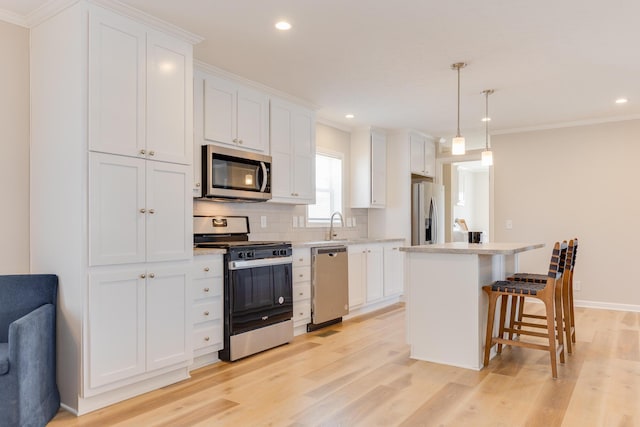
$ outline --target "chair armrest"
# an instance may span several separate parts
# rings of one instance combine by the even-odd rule
[[[53,374],[55,380],[55,345],[56,341],[55,314],[56,307],[51,304],[45,304],[10,324],[9,329],[9,356],[10,370],[17,369],[17,374],[21,382],[28,378],[35,381],[41,381]]]

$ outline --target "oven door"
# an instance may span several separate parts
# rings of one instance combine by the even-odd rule
[[[293,318],[292,279],[292,257],[283,257],[281,258],[265,259],[245,261],[229,261],[229,332],[231,336]]]

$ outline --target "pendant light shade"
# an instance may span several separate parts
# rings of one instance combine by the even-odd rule
[[[451,68],[457,71],[457,131],[456,136],[452,140],[452,155],[464,155],[466,151],[465,146],[465,139],[461,136],[460,131],[460,69],[466,67],[467,64],[463,62],[452,64]]]
[[[489,132],[489,124],[490,118],[488,108],[488,103],[489,95],[495,91],[493,89],[489,89],[484,91],[481,93],[485,94],[485,102],[486,112],[484,120],[485,122],[485,149],[482,153],[481,161],[482,165],[489,166],[493,165],[493,157],[491,149],[490,151]]]

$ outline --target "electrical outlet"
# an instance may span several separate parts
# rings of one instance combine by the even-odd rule
[[[267,226],[267,217],[263,215],[263,216],[260,217],[260,220],[261,228],[266,228]]]
[[[298,220],[297,216],[293,216],[292,219],[292,224],[293,228],[297,228],[298,226]]]
[[[511,230],[513,228],[513,224],[512,220],[508,219],[510,220],[506,220],[505,227],[506,229]]]
[[[581,281],[574,281],[573,286],[573,290],[576,291],[580,291],[581,289]]]

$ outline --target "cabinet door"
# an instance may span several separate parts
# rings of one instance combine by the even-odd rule
[[[204,101],[203,105],[204,127],[204,139],[213,142],[219,142],[229,144],[233,144],[236,137],[236,117],[237,85],[227,81],[211,76],[207,76],[204,81]]]
[[[187,303],[190,299],[188,291],[190,283],[190,275],[188,271],[188,266],[148,266],[146,289],[146,303],[147,347],[146,358],[148,371],[183,362],[191,359],[191,331],[190,310],[187,310]]]
[[[192,157],[193,141],[192,128],[192,99],[193,93],[192,48],[190,44],[179,41],[157,32],[149,32],[147,46],[147,155],[152,159],[191,165]]]
[[[272,100],[270,106],[270,134],[272,163],[271,174],[271,181],[273,201],[282,202],[286,202],[295,201],[295,194],[293,188],[293,178],[292,167],[294,167],[293,156],[292,127],[293,113],[288,105],[278,100]]]
[[[361,245],[350,245],[348,248],[348,276],[349,280],[348,284],[349,290],[349,305],[350,309],[362,305],[365,301],[365,294],[366,290],[365,286],[366,274],[366,247]]]
[[[145,160],[100,153],[90,153],[89,178],[89,264],[93,266],[113,264],[143,262],[145,258],[145,213],[140,211],[145,208]]]
[[[385,135],[374,131],[371,136],[371,207],[384,207],[386,202],[386,139]]]
[[[411,134],[409,135],[410,143],[410,167],[412,173],[420,174],[424,174],[425,166],[425,141],[423,137],[419,135]]]
[[[140,24],[97,7],[91,8],[89,22],[89,75],[88,79],[89,97],[89,150],[132,156],[138,156],[145,147],[145,30]]]
[[[204,138],[204,80],[200,75],[196,74],[193,80],[193,101],[194,105],[193,110],[193,145],[193,161],[192,165],[193,169],[193,197],[202,197],[202,163],[201,146],[208,143]]]
[[[435,176],[436,162],[436,158],[435,141],[429,139],[425,139],[424,149],[425,151],[424,158],[425,170],[424,174],[427,176],[433,177]]]
[[[383,281],[384,277],[383,258],[383,246],[380,244],[368,246],[367,250],[366,267],[366,301],[371,302],[375,301],[383,297]]]
[[[404,269],[403,262],[403,256],[399,249],[401,242],[390,244],[386,244],[384,247],[384,297],[388,296],[400,294],[403,292]]]
[[[262,152],[268,152],[268,110],[269,102],[266,94],[243,87],[239,87],[237,93],[237,133],[235,141],[239,148],[252,150]]]
[[[191,258],[193,249],[192,234],[192,224],[191,195],[189,190],[191,186],[190,170],[188,166],[152,161],[147,161],[146,172],[146,261],[160,261],[186,259]]]
[[[311,204],[315,203],[315,117],[313,112],[298,107],[294,109],[292,125],[292,129],[293,151],[294,155],[293,164],[293,183],[294,191],[299,203],[304,203]]]
[[[141,277],[145,272],[132,269],[90,274],[87,299],[88,305],[86,312],[86,329],[88,364],[88,385],[92,389],[145,372],[145,279]]]

